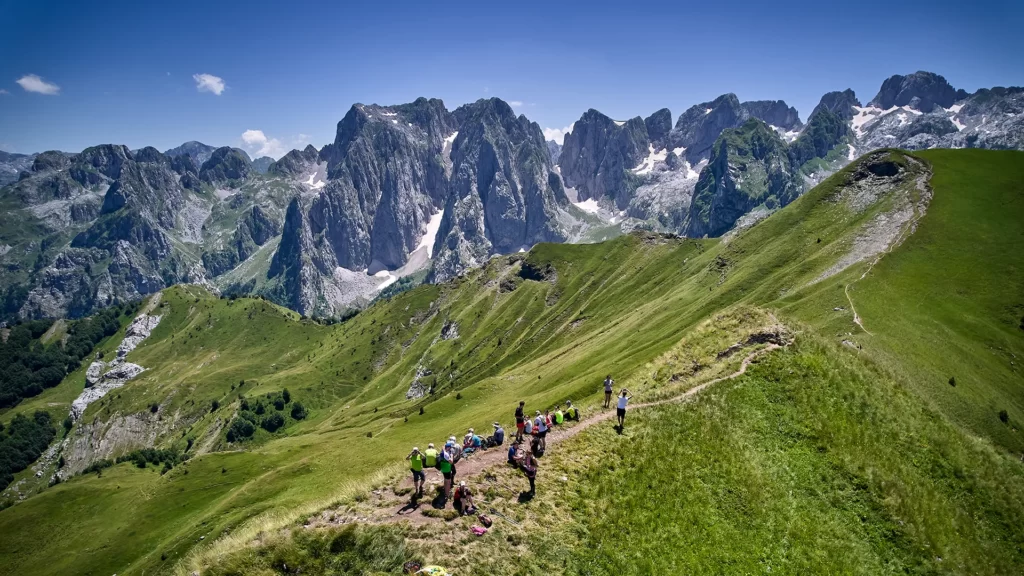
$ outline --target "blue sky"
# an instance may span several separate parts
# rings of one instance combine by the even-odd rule
[[[618,119],[648,114],[661,107],[671,108],[674,119],[689,106],[734,91],[742,100],[784,99],[805,117],[825,91],[853,88],[863,103],[872,98],[886,76],[923,69],[941,73],[955,86],[971,90],[998,85],[1024,85],[1024,1],[845,2],[841,3],[764,1],[638,2],[465,2],[193,2],[189,0],[142,2],[0,1],[0,149],[9,151],[78,150],[90,145],[109,142],[165,149],[193,139],[216,145],[245,145],[252,152],[276,155],[309,142],[319,147],[333,140],[336,124],[354,102],[389,104],[411,101],[419,95],[442,98],[449,108],[483,97],[500,96],[545,128],[564,128],[592,107]]]

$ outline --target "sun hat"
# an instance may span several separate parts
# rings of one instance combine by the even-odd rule
[[[435,447],[433,443],[429,443],[428,446],[428,448],[433,448]]]

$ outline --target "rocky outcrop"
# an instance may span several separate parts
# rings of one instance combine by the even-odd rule
[[[308,145],[302,150],[293,150],[284,155],[281,159],[270,165],[266,172],[272,174],[293,177],[298,177],[310,171],[319,161],[319,153],[313,145]]]
[[[818,104],[813,110],[811,114],[808,118],[808,122],[821,111],[829,111],[844,120],[844,122],[851,120],[855,114],[855,107],[860,107],[861,105],[853,90],[847,89],[848,90],[830,92],[823,95]]]
[[[0,151],[0,187],[18,181],[22,173],[26,172],[32,168],[36,155],[31,155],[17,154]]]
[[[672,130],[672,117],[669,108],[662,108],[643,120],[647,131],[648,138],[651,143],[655,143],[655,148],[662,148],[667,145],[666,138]]]
[[[907,106],[924,113],[932,112],[936,106],[947,108],[969,96],[965,91],[955,89],[948,83],[944,77],[930,72],[919,71],[906,76],[894,75],[884,81],[877,95],[867,104],[885,110],[895,107]]]
[[[180,157],[184,156],[189,158],[194,166],[198,168],[204,164],[212,155],[216,148],[196,141],[189,141],[177,147],[165,151],[164,154],[170,157]]]
[[[706,102],[693,106],[683,113],[677,120],[672,138],[674,147],[685,148],[685,158],[694,164],[709,156],[713,145],[719,136],[724,130],[738,126],[748,117],[735,94],[730,93],[721,96],[710,102]]]
[[[750,119],[738,128],[726,130],[716,142],[708,165],[701,171],[693,196],[686,233],[690,237],[719,236],[729,230],[738,219],[760,205],[773,209],[786,205],[798,196],[802,189],[789,160],[786,144],[773,129],[760,120]]]
[[[523,116],[517,118],[508,104],[493,97],[460,107],[455,113],[459,119],[459,132],[452,145],[452,175],[436,242],[433,250],[435,257],[433,279],[443,281],[482,263],[490,254],[515,252],[540,242],[562,242],[568,238],[562,211],[569,203],[559,177],[555,174],[540,126]],[[635,119],[642,129],[642,121]]]
[[[548,148],[549,156],[553,165],[558,164],[560,155],[562,150],[562,145],[550,140],[546,142]]]
[[[252,162],[252,167],[254,171],[260,174],[264,174],[268,172],[270,166],[275,162],[273,158],[266,156],[265,156],[254,159]]]

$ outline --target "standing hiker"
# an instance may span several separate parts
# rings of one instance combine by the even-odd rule
[[[538,466],[538,462],[532,451],[527,451],[524,455],[520,463],[520,466],[529,481],[530,487],[529,494],[535,494],[535,482]]]
[[[542,451],[546,451],[546,440],[545,440],[548,428],[547,427],[547,421],[538,409],[536,412],[536,417],[534,422],[535,434],[540,441],[540,446]]]
[[[609,408],[613,391],[614,381],[609,373],[604,381],[605,402],[603,408],[608,409]]]
[[[425,480],[425,475],[423,469],[425,459],[417,447],[413,447],[412,451],[406,458],[410,463],[410,468],[413,476],[414,492],[417,496],[421,496],[423,492],[423,488]]]
[[[525,421],[524,412],[525,401],[520,401],[518,406],[515,411],[516,427],[517,431],[516,436],[516,441],[522,441],[524,432]]]
[[[442,449],[438,468],[441,472],[444,479],[444,483],[443,487],[445,501],[451,496],[451,486],[453,475],[453,463],[454,455],[452,450],[454,446],[454,442],[448,441]]]
[[[623,388],[618,399],[617,410],[617,415],[620,432],[624,426],[624,420],[626,413],[626,408],[628,401],[633,397],[628,394],[628,389]]]
[[[427,468],[437,468],[438,464],[438,460],[439,452],[435,448],[433,443],[428,443],[428,449],[424,451],[424,463]]]
[[[452,454],[451,479],[453,484],[457,473],[456,465],[460,460],[463,455],[463,448],[457,442],[454,436],[450,436],[449,440],[452,445]]]

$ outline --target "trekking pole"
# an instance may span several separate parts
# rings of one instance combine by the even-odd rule
[[[520,523],[506,516],[495,508],[490,508],[490,513],[498,516],[515,525],[519,526]]]

